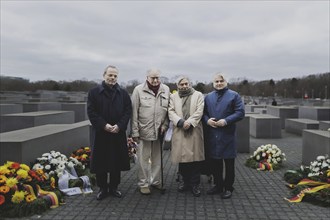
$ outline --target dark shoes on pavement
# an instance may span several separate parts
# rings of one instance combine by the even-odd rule
[[[189,190],[189,186],[183,183],[180,183],[178,187],[178,192],[185,192],[185,191]]]
[[[107,189],[100,189],[99,193],[97,195],[97,200],[102,200],[108,196],[108,192]]]
[[[108,193],[108,189],[101,188],[98,194],[97,195],[97,200],[102,200],[108,196],[109,195],[116,196],[114,197],[121,198],[122,196],[122,195],[120,191],[116,188],[115,189],[111,188],[110,188]]]
[[[199,185],[195,185],[194,187],[193,185],[191,192],[192,190],[192,194],[196,197],[199,197],[201,194],[200,186]]]
[[[221,198],[224,199],[228,199],[232,196],[232,192],[228,190],[224,191],[221,195]]]
[[[212,189],[207,190],[207,194],[209,195],[213,195],[222,193],[222,191],[219,187],[215,186],[211,188]]]

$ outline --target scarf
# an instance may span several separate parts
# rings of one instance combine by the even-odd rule
[[[184,120],[187,120],[190,116],[190,111],[191,99],[191,95],[196,91],[192,88],[189,88],[189,89],[181,91],[180,89],[179,91],[179,95],[181,99],[182,97],[182,108],[183,116]],[[186,137],[191,135],[193,130],[193,126],[191,126],[188,130],[184,130],[184,136]]]
[[[148,81],[146,81],[149,89],[153,91],[155,95],[156,96],[160,87],[160,84],[156,86],[151,85]]]

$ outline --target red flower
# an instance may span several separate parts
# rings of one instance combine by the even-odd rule
[[[5,197],[2,195],[0,195],[0,206],[5,203]]]
[[[16,170],[20,168],[20,164],[16,162],[13,162],[11,166],[11,168],[16,169]]]

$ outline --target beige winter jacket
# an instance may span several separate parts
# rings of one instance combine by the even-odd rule
[[[160,87],[156,96],[154,95],[153,91],[149,89],[146,82],[135,87],[132,96],[132,106],[133,110],[132,117],[132,137],[138,137],[143,140],[153,141],[159,139],[159,131],[161,127],[165,130],[167,130],[169,122],[167,113],[168,109],[170,92],[169,87],[164,84],[160,84]]]
[[[172,162],[175,163],[201,161],[205,160],[204,149],[203,128],[201,119],[203,115],[204,103],[204,97],[202,93],[195,91],[192,95],[191,99],[190,112],[190,116],[187,120],[193,126],[193,130],[192,134],[187,137],[184,136],[184,132],[183,128],[176,127],[180,119],[183,119],[182,104],[182,99],[180,98],[178,93],[172,94],[170,98],[169,113],[169,118],[173,123],[173,132],[171,145],[172,147],[171,152]]]

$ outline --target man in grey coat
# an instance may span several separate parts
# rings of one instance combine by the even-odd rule
[[[132,96],[132,106],[133,110],[132,119],[132,139],[138,143],[137,155],[138,157],[138,184],[141,195],[150,195],[150,185],[157,189],[161,189],[161,137],[163,137],[168,127],[168,118],[167,114],[169,101],[170,92],[169,87],[161,83],[160,78],[161,72],[157,69],[150,69],[147,73],[147,78],[145,82],[135,87]]]

